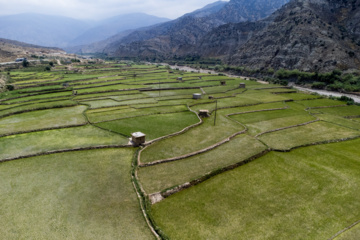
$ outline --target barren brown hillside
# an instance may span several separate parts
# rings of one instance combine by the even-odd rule
[[[33,55],[40,56],[57,53],[65,53],[62,49],[56,48],[50,48],[33,45],[16,41],[11,40],[3,39],[0,38],[0,62],[9,62],[13,61],[17,58],[25,57],[30,58],[32,54]]]

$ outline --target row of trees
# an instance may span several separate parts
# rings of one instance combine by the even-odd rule
[[[315,89],[322,89],[334,91],[345,92],[360,92],[360,76],[354,73],[352,74],[343,74],[343,72],[339,70],[334,70],[331,72],[324,73],[314,72],[304,72],[296,69],[292,70],[288,70],[282,69],[276,71],[272,68],[266,69],[251,69],[246,67],[240,66],[217,65],[213,66],[200,65],[198,66],[204,69],[213,69],[217,71],[226,72],[230,72],[234,74],[252,77],[262,78],[266,81],[273,83],[284,85],[288,85],[289,82],[293,82],[299,85],[307,85]]]

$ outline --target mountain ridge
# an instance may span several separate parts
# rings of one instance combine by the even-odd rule
[[[275,1],[263,0],[254,0],[252,5],[247,4],[246,0],[232,0],[220,8],[214,8],[211,14],[204,17],[198,17],[187,14],[177,19],[146,31],[137,31],[118,41],[106,47],[104,51],[111,56],[115,56],[149,58],[170,58],[177,55],[184,55],[193,53],[196,44],[209,32],[213,29],[227,23],[234,22],[240,22],[245,20],[258,19],[266,15],[265,13],[257,14],[258,10],[270,12],[274,10],[274,6],[280,7],[289,0],[279,0]],[[242,5],[251,7],[245,9]],[[231,14],[236,11],[238,14]]]
[[[32,44],[49,47],[58,47],[62,48],[96,42],[126,30],[147,26],[170,20],[165,18],[161,18],[141,13],[136,13],[120,15],[99,21],[91,22],[65,17],[31,13],[1,16],[0,17],[0,38],[8,39],[25,42]]]

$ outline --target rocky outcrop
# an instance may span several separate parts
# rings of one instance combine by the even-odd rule
[[[200,40],[195,49],[195,53],[205,58],[220,58],[225,59],[229,56],[233,54],[243,45],[250,39],[252,38],[255,33],[267,26],[267,22],[263,21],[254,22],[232,23],[223,25],[213,30],[208,33]]]
[[[342,70],[353,69],[358,69],[360,66],[360,40],[359,36],[360,32],[360,23],[359,0],[348,1],[344,0],[337,1],[333,0],[293,0],[271,16],[271,21],[263,28],[254,32],[252,37],[238,48],[234,54],[230,54],[226,61],[232,65],[241,65],[256,69],[271,68],[278,69],[282,68],[291,69],[299,69],[305,71],[330,71],[337,68]]]

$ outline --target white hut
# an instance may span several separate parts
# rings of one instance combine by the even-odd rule
[[[140,132],[136,132],[131,134],[132,135],[132,139],[131,139],[134,146],[138,146],[144,143],[145,143],[145,139],[146,135],[144,133]]]
[[[194,93],[193,95],[193,99],[201,99],[202,97],[203,96],[199,93]]]

